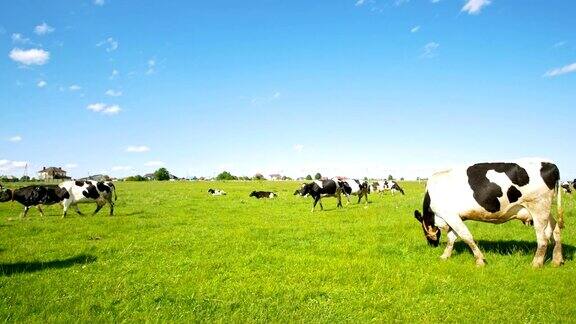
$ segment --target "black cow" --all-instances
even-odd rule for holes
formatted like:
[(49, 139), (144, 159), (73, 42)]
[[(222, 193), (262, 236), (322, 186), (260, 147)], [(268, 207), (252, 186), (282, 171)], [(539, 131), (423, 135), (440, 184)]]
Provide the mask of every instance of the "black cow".
[(256, 197), (257, 199), (266, 198), (272, 198), (277, 197), (277, 194), (273, 192), (265, 191), (252, 191), (249, 197)]
[(306, 184), (302, 184), (300, 191), (300, 195), (303, 196), (310, 195), (314, 200), (312, 208), (312, 213), (315, 209), (315, 206), (320, 203), (321, 210), (323, 210), (323, 206), (321, 202), (321, 198), (326, 197), (336, 197), (338, 202), (336, 206), (342, 208), (341, 195), (342, 191), (342, 187), (340, 183), (336, 180), (317, 180), (313, 182)]
[(70, 194), (67, 190), (56, 185), (32, 185), (13, 190), (8, 188), (4, 190), (0, 184), (0, 202), (16, 201), (23, 205), (24, 205), (24, 210), (20, 217), (25, 217), (31, 206), (36, 206), (43, 217), (44, 215), (41, 205), (50, 205), (58, 203), (65, 199), (69, 198)]

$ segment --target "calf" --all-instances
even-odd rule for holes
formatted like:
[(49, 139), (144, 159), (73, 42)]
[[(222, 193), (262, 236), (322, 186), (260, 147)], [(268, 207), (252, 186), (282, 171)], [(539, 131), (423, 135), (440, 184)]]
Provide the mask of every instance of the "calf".
[[(511, 162), (481, 163), (435, 173), (428, 181), (423, 204), (423, 212), (415, 211), (414, 216), (420, 223), (428, 243), (432, 246), (438, 246), (442, 228), (447, 231), (447, 244), (441, 259), (450, 258), (455, 240), (459, 237), (471, 248), (478, 266), (485, 265), (484, 256), (476, 244), (464, 221), (471, 220), (494, 223), (503, 223), (513, 219), (518, 219), (526, 222), (533, 221), (537, 242), (537, 249), (532, 263), (533, 267), (542, 267), (549, 239), (553, 236), (555, 242), (552, 264), (556, 266), (563, 264), (561, 237), (563, 225), (563, 213), (561, 205), (561, 195), (558, 189), (560, 175), (557, 166), (551, 162), (534, 159), (524, 159)], [(551, 215), (551, 206), (555, 191), (557, 191), (557, 222)]]
[[(65, 217), (70, 206), (74, 206), (78, 214), (82, 216), (82, 214), (78, 207), (78, 203), (96, 203), (97, 207), (93, 214), (96, 214), (102, 207), (108, 203), (110, 206), (110, 216), (112, 216), (114, 211), (114, 201), (117, 199), (115, 187), (113, 183), (109, 181), (108, 182), (85, 180), (87, 181), (74, 181), (74, 180), (62, 182), (59, 186), (66, 189), (69, 193), (70, 197), (63, 200), (63, 217)], [(114, 195), (114, 200), (112, 198)]]
[(9, 189), (4, 190), (0, 184), (0, 202), (12, 201), (16, 201), (24, 206), (24, 210), (20, 217), (25, 217), (28, 211), (32, 206), (36, 206), (42, 216), (45, 215), (40, 205), (50, 205), (58, 203), (65, 199), (69, 198), (70, 196), (67, 190), (56, 185), (32, 185), (13, 190)]
[(354, 195), (358, 196), (358, 202), (359, 204), (363, 196), (365, 198), (365, 203), (367, 207), (368, 201), (368, 192), (369, 190), (367, 181), (361, 182), (356, 179), (346, 179), (339, 182), (342, 188), (342, 191), (345, 195), (347, 199), (347, 204), (351, 203), (350, 202), (350, 195)]
[(313, 182), (306, 184), (302, 184), (300, 191), (300, 195), (303, 196), (310, 195), (314, 200), (311, 212), (314, 212), (316, 204), (319, 203), (322, 211), (323, 207), (321, 202), (321, 198), (326, 197), (336, 197), (338, 202), (337, 207), (342, 208), (341, 198), (341, 194), (342, 190), (340, 183), (336, 180), (317, 180)]
[(381, 181), (372, 182), (370, 190), (374, 192), (377, 192), (382, 193), (386, 191), (391, 191), (392, 195), (393, 194), (397, 191), (398, 191), (403, 195), (405, 194), (403, 190), (398, 184), (396, 181), (392, 180), (385, 180)]
[(209, 190), (208, 188), (208, 193), (213, 196), (217, 196), (226, 195), (226, 194), (227, 193), (222, 190), (218, 189), (214, 189), (210, 188)]
[(272, 198), (277, 197), (277, 194), (273, 192), (265, 191), (252, 191), (249, 197), (256, 197), (257, 199), (266, 198)]

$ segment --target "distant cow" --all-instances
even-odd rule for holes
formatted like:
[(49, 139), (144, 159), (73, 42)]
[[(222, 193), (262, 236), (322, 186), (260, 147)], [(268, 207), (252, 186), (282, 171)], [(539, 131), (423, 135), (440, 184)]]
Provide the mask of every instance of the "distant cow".
[(340, 183), (336, 180), (317, 180), (313, 182), (306, 184), (302, 184), (300, 191), (300, 195), (303, 196), (310, 195), (314, 200), (312, 208), (312, 213), (315, 209), (315, 207), (319, 202), (322, 211), (324, 209), (321, 202), (321, 198), (326, 197), (336, 197), (338, 202), (336, 207), (342, 207), (341, 198), (342, 189)]
[[(447, 230), (447, 245), (441, 258), (446, 259), (451, 256), (455, 240), (459, 237), (471, 248), (478, 266), (485, 265), (484, 256), (476, 244), (464, 221), (473, 220), (494, 223), (503, 223), (513, 219), (518, 219), (524, 222), (533, 221), (537, 239), (537, 249), (532, 263), (533, 267), (542, 267), (549, 239), (553, 236), (555, 243), (552, 263), (557, 266), (563, 263), (561, 236), (563, 225), (563, 213), (561, 203), (561, 195), (558, 187), (560, 176), (557, 166), (551, 162), (537, 159), (524, 159), (511, 162), (481, 163), (435, 173), (428, 181), (423, 204), (423, 212), (415, 211), (414, 216), (420, 223), (429, 245), (438, 246), (442, 229)], [(555, 191), (557, 191), (557, 222), (551, 215), (551, 206)]]
[(63, 182), (59, 186), (66, 189), (69, 193), (70, 197), (63, 200), (63, 217), (65, 217), (70, 206), (74, 206), (78, 214), (82, 216), (82, 214), (78, 207), (78, 203), (96, 203), (97, 207), (93, 214), (96, 214), (102, 207), (108, 203), (110, 206), (110, 214), (112, 217), (114, 210), (114, 202), (117, 198), (115, 186), (112, 182), (94, 181), (89, 180), (83, 181), (74, 181), (72, 180)]
[(560, 187), (564, 190), (565, 193), (571, 194), (574, 189), (576, 189), (576, 180), (575, 178), (574, 182), (566, 181), (561, 183)]
[(214, 189), (210, 188), (209, 190), (208, 188), (208, 193), (213, 196), (217, 196), (226, 195), (227, 193), (222, 190), (218, 189)]
[(70, 196), (67, 190), (56, 185), (32, 185), (13, 190), (8, 188), (4, 190), (0, 184), (0, 202), (16, 201), (23, 205), (24, 205), (24, 210), (20, 217), (26, 217), (28, 210), (35, 205), (43, 217), (44, 215), (41, 205), (50, 205), (58, 203), (65, 199), (70, 197)]
[(252, 191), (249, 197), (256, 197), (257, 199), (266, 198), (272, 198), (277, 197), (277, 194), (273, 192), (265, 191)]
[(370, 187), (370, 191), (373, 192), (377, 192), (382, 193), (386, 191), (390, 191), (393, 195), (396, 191), (399, 191), (403, 195), (405, 194), (403, 190), (398, 184), (396, 181), (392, 180), (383, 180), (381, 181), (377, 181), (372, 183)]
[(369, 189), (368, 186), (368, 182), (364, 181), (365, 182), (361, 182), (357, 179), (346, 179), (339, 181), (342, 188), (342, 191), (345, 195), (347, 199), (347, 203), (350, 204), (350, 195), (358, 196), (358, 204), (364, 196), (366, 205), (368, 204), (368, 193)]

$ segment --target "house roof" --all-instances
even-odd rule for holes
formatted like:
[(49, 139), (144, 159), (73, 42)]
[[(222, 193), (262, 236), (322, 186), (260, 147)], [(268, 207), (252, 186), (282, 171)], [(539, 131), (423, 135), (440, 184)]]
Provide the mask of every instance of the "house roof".
[(67, 172), (60, 167), (49, 167), (47, 168), (45, 167), (41, 170), (37, 172), (45, 172), (49, 173), (60, 172)]

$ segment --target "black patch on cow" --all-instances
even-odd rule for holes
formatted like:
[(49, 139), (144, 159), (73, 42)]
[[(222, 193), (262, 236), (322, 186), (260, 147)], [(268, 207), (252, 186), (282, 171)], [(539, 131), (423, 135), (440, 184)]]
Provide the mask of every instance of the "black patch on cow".
[(95, 199), (99, 198), (99, 194), (95, 185), (90, 184), (82, 193), (87, 198)]
[(428, 191), (426, 191), (425, 196), (423, 202), (423, 220), (427, 226), (435, 226), (434, 216), (434, 212), (432, 210), (430, 206), (431, 204), (431, 199)]
[(560, 175), (559, 170), (555, 164), (547, 162), (542, 162), (542, 165), (540, 171), (541, 176), (544, 181), (549, 189), (554, 189), (556, 185), (560, 178)]
[(502, 188), (498, 185), (490, 181), (487, 177), (487, 172), (491, 170), (500, 173), (505, 173), (512, 183), (520, 187), (529, 183), (529, 177), (527, 171), (516, 163), (481, 163), (470, 166), (467, 170), (468, 182), (473, 192), (473, 196), (480, 206), (492, 213), (500, 211), (500, 203), (498, 198), (503, 196)]
[(508, 189), (507, 194), (507, 196), (510, 203), (513, 203), (517, 201), (522, 195), (522, 194), (516, 187), (512, 186)]
[(75, 185), (81, 187), (85, 186), (84, 185), (84, 181), (81, 181), (77, 180), (76, 182), (75, 180)]
[(105, 184), (103, 184), (105, 183), (101, 181), (97, 183), (97, 187), (98, 191), (103, 192), (107, 192), (108, 194), (111, 190), (110, 187)]

